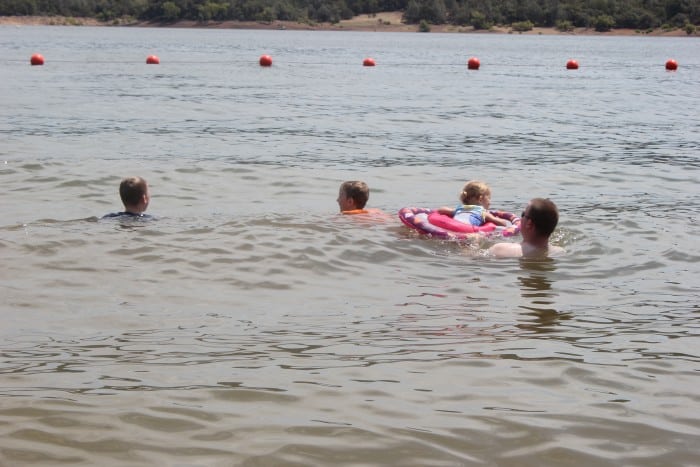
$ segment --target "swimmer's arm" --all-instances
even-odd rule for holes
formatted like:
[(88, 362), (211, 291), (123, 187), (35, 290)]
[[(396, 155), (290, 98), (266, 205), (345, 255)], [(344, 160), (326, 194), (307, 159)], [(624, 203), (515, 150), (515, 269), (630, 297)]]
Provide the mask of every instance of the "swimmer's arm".
[(486, 212), (484, 218), (486, 222), (490, 222), (501, 226), (508, 226), (509, 222), (504, 219), (495, 216), (488, 212)]
[(438, 213), (452, 217), (454, 216), (455, 209), (447, 207), (441, 207), (437, 209), (437, 211)]

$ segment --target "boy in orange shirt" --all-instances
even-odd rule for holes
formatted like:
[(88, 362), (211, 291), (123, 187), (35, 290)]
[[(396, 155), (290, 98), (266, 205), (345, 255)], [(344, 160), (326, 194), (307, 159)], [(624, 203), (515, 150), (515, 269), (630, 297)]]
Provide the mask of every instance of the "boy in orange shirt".
[(369, 187), (365, 182), (359, 181), (346, 181), (341, 184), (337, 200), (341, 214), (347, 215), (362, 214), (381, 214), (386, 215), (381, 210), (377, 209), (365, 208), (367, 202), (369, 198)]

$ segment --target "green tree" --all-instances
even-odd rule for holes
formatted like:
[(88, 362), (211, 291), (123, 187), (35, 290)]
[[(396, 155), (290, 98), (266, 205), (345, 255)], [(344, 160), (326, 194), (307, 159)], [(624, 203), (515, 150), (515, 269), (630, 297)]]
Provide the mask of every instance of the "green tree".
[(612, 16), (608, 15), (599, 15), (595, 20), (595, 30), (599, 32), (606, 32), (611, 30), (615, 26), (615, 22)]
[(404, 13), (403, 18), (404, 22), (412, 24), (418, 23), (423, 20), (433, 24), (445, 24), (447, 17), (447, 9), (444, 0), (410, 0)]
[(265, 6), (261, 12), (257, 15), (256, 20), (261, 22), (268, 23), (272, 23), (276, 18), (276, 16), (274, 8), (270, 6)]
[(473, 11), (471, 14), (471, 23), (475, 30), (486, 30), (491, 29), (493, 25), (486, 19), (486, 15), (478, 11)]
[(417, 0), (409, 0), (407, 7), (403, 14), (403, 21), (407, 23), (412, 24), (420, 22), (421, 18), (421, 14), (420, 5)]
[(628, 9), (621, 9), (614, 14), (615, 25), (622, 28), (643, 29), (653, 28), (658, 26), (658, 24), (654, 19), (654, 18), (648, 11), (641, 8), (630, 8)]
[(450, 23), (457, 25), (461, 25), (459, 26), (470, 24), (470, 11), (463, 5), (459, 5), (452, 13), (450, 16), (451, 19)]
[(37, 14), (37, 3), (33, 0), (9, 0), (7, 1), (0, 2), (0, 15), (7, 16), (15, 16), (33, 15)]
[(520, 3), (520, 7), (518, 10), (518, 21), (530, 21), (536, 24), (542, 24), (544, 21), (544, 13), (537, 1), (533, 0), (524, 0)]
[(165, 1), (161, 6), (162, 12), (162, 16), (163, 20), (168, 21), (174, 21), (180, 18), (181, 10), (176, 4), (170, 1)]
[(181, 19), (204, 20), (214, 19), (259, 20), (279, 19), (304, 21), (309, 19), (335, 22), (359, 14), (372, 14), (382, 11), (404, 11), (404, 22), (418, 24), (424, 19), (428, 24), (441, 24), (447, 22), (460, 25), (471, 24), (478, 29), (488, 29), (494, 24), (511, 24), (529, 21), (535, 26), (555, 26), (566, 20), (574, 27), (594, 27), (599, 30), (609, 30), (614, 27), (622, 27), (645, 30), (664, 24), (676, 28), (685, 28), (687, 24), (695, 26), (700, 25), (700, 0), (0, 0), (0, 15), (38, 15), (91, 16), (107, 21), (130, 16), (145, 20), (170, 22)]

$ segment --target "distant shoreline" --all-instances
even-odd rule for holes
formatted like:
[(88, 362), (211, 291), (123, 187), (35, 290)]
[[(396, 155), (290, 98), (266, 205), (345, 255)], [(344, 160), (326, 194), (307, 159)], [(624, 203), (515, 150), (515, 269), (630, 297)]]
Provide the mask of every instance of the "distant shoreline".
[[(226, 29), (289, 30), (327, 31), (401, 32), (418, 32), (418, 25), (401, 23), (401, 12), (382, 12), (375, 15), (361, 15), (335, 24), (325, 23), (304, 23), (289, 21), (258, 22), (252, 21), (218, 21), (200, 22), (183, 20), (172, 23), (150, 22), (102, 22), (92, 18), (79, 18), (55, 16), (0, 16), (0, 26), (25, 26), (48, 25), (73, 26), (134, 27)], [(624, 36), (681, 37), (698, 37), (697, 33), (689, 36), (683, 29), (666, 30), (656, 29), (649, 32), (629, 29), (614, 29), (608, 32), (598, 32), (590, 28), (576, 28), (572, 31), (563, 32), (553, 28), (534, 28), (530, 31), (522, 32), (513, 31), (510, 27), (494, 27), (489, 30), (475, 30), (470, 26), (440, 25), (430, 25), (430, 33), (508, 34), (519, 35), (547, 35)]]

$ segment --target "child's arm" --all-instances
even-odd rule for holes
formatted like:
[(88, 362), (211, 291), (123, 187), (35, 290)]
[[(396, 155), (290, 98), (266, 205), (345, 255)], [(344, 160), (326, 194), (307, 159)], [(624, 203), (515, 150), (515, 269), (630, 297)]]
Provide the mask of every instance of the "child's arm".
[(437, 209), (437, 212), (444, 215), (447, 215), (453, 218), (455, 209), (447, 207), (441, 207)]
[(484, 215), (485, 221), (488, 222), (493, 223), (500, 226), (508, 226), (509, 222), (504, 219), (495, 216), (490, 213), (491, 212), (486, 211)]

